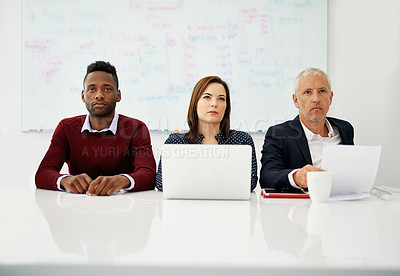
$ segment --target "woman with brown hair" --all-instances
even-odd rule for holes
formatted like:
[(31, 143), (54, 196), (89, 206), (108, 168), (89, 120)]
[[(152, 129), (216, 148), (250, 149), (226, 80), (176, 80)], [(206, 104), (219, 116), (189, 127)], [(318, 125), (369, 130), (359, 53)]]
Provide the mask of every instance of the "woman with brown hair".
[[(193, 90), (189, 106), (187, 118), (189, 129), (188, 133), (171, 133), (164, 144), (226, 144), (249, 145), (252, 147), (252, 162), (251, 185), (251, 191), (257, 186), (257, 165), (255, 149), (252, 137), (247, 133), (230, 129), (230, 113), (231, 109), (230, 96), (228, 85), (219, 76), (207, 76), (198, 81)], [(158, 190), (162, 190), (162, 165), (160, 160), (156, 177), (156, 186)]]

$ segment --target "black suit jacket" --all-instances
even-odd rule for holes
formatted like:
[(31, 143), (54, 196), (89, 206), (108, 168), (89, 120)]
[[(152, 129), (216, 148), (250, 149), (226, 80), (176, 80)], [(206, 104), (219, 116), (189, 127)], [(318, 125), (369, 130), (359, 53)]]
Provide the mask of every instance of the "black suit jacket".
[[(266, 134), (262, 152), (260, 178), (260, 182), (261, 188), (271, 188), (281, 190), (286, 190), (289, 192), (300, 192), (300, 190), (292, 187), (288, 179), (288, 174), (294, 169), (301, 168), (307, 164), (313, 165), (308, 144), (305, 134), (300, 122), (299, 115), (293, 120), (289, 121), (270, 127)], [(349, 122), (343, 120), (327, 117), (331, 125), (337, 127), (339, 131), (342, 143), (348, 145), (354, 145), (354, 130), (352, 126)]]

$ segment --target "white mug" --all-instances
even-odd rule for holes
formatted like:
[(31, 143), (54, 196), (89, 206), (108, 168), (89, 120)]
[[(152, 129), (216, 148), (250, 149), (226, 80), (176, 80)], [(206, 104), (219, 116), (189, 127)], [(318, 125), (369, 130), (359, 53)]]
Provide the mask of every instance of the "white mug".
[(328, 171), (308, 171), (307, 174), (307, 182), (309, 194), (312, 201), (316, 202), (320, 202), (327, 201), (329, 198), (331, 192), (332, 182), (332, 173)]

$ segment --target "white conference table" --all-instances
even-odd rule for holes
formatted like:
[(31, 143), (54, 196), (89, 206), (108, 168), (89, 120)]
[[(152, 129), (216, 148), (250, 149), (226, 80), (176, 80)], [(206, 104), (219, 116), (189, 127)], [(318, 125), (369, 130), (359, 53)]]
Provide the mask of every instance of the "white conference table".
[(123, 193), (109, 197), (96, 197), (36, 189), (22, 189), (2, 188), (0, 192), (0, 275), (201, 275), (294, 275), (400, 275), (400, 194), (394, 194), (388, 202), (372, 197), (363, 200), (313, 203), (308, 199), (265, 199), (253, 192), (250, 201), (186, 200), (164, 200), (161, 192), (151, 191), (132, 193)]

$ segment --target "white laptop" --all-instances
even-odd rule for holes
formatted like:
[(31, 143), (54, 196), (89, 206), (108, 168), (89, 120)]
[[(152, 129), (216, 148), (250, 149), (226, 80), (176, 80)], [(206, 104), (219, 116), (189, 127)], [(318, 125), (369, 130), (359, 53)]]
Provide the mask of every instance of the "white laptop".
[(251, 180), (251, 165), (252, 161), (251, 152), (251, 146), (247, 145), (210, 145), (188, 144), (167, 144), (162, 146), (162, 164), (163, 194), (164, 198), (173, 199), (216, 199), (239, 200), (246, 200), (250, 198)]
[(332, 188), (330, 198), (332, 200), (357, 199), (370, 196), (369, 192), (373, 186), (377, 174), (379, 163), (381, 148), (381, 146), (364, 146), (342, 145), (323, 148), (322, 163), (321, 168), (328, 171), (331, 171), (333, 175), (332, 182)]

